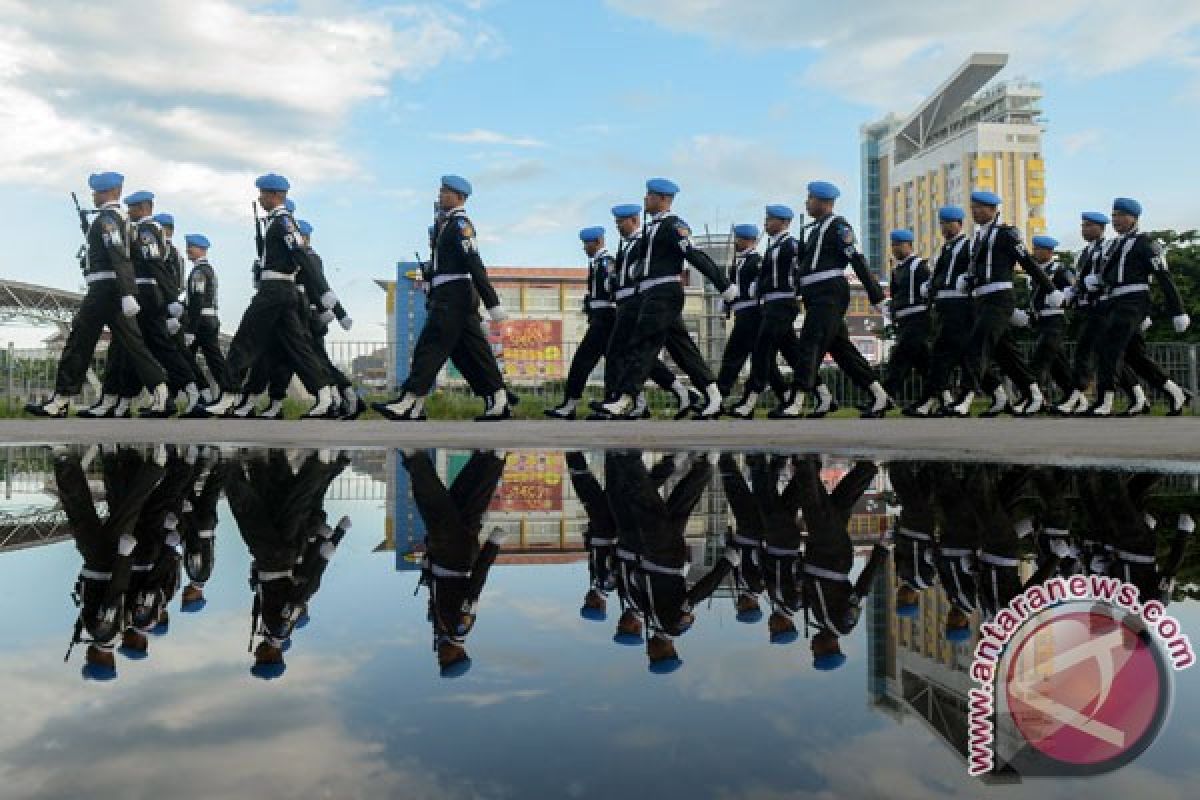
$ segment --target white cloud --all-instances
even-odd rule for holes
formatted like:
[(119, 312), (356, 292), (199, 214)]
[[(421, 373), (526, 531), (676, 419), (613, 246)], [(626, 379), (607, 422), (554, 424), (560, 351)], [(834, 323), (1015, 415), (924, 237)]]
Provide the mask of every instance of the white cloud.
[(476, 128), (470, 131), (462, 132), (435, 134), (435, 139), (457, 143), (472, 144), (484, 144), (528, 148), (537, 148), (545, 146), (545, 142), (532, 137), (522, 136), (512, 136), (489, 130)]
[(410, 4), (371, 11), (356, 4), (308, 3), (297, 12), (282, 12), (267, 4), (217, 0), (177, 0), (150, 4), (121, 0), (98, 5), (70, 0), (50, 4), (31, 0), (0, 0), (0, 183), (53, 187), (78, 186), (90, 170), (119, 169), (131, 184), (161, 192), (194, 192), (196, 205), (213, 210), (241, 210), (252, 176), (270, 169), (286, 173), (301, 190), (317, 181), (365, 178), (356, 160), (342, 149), (339, 139), (350, 113), (359, 105), (386, 97), (393, 79), (415, 80), (449, 57), (469, 58), (495, 41), (487, 27), (437, 8)]
[(799, 197), (808, 182), (817, 179), (829, 180), (845, 187), (848, 178), (836, 173), (816, 159), (787, 154), (768, 148), (753, 140), (726, 135), (696, 134), (678, 145), (671, 155), (672, 166), (679, 174), (704, 176), (705, 189), (712, 189), (714, 184), (747, 191), (759, 198), (785, 199)]
[(1073, 156), (1088, 151), (1097, 149), (1102, 137), (1100, 131), (1093, 129), (1089, 129), (1063, 135), (1061, 139), (1062, 145), (1067, 154)]

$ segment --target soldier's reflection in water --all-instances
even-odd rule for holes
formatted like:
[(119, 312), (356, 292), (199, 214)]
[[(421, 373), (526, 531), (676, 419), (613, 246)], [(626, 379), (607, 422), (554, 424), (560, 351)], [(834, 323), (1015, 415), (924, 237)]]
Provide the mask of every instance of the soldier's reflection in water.
[(768, 621), (770, 641), (779, 644), (791, 643), (799, 636), (793, 617), (803, 608), (804, 596), (799, 573), (804, 530), (798, 517), (804, 483), (809, 479), (805, 471), (796, 467), (799, 460), (783, 456), (757, 456), (747, 458), (751, 471), (754, 497), (761, 511), (765, 531), (759, 551), (762, 581), (770, 602), (771, 611)]
[(117, 677), (114, 650), (126, 621), (126, 596), (129, 589), (136, 543), (133, 530), (149, 497), (164, 474), (165, 453), (161, 452), (157, 461), (132, 448), (117, 448), (105, 445), (100, 456), (108, 517), (101, 521), (80, 458), (68, 448), (55, 448), (54, 469), (57, 491), (83, 562), (74, 589), (73, 597), (79, 610), (70, 644), (87, 643), (83, 673), (85, 678), (107, 680)]
[(713, 460), (698, 454), (690, 455), (683, 475), (664, 499), (659, 490), (677, 467), (677, 459), (670, 456), (648, 471), (640, 451), (609, 453), (606, 462), (606, 478), (619, 533), (617, 585), (624, 613), (618, 626), (618, 640), (634, 641), (644, 624), (647, 633), (646, 650), (651, 671), (671, 672), (682, 664), (674, 642), (693, 626), (695, 606), (711, 595), (739, 561), (737, 550), (729, 546), (711, 569), (689, 588), (686, 579), (690, 566), (685, 531), (689, 518), (712, 478)]
[(226, 494), (234, 517), (252, 558), (250, 583), (253, 590), (251, 647), (254, 654), (253, 675), (267, 679), (281, 676), (286, 668), (284, 652), (288, 649), (295, 629), (306, 624), (310, 602), (320, 583), (320, 579), (351, 522), (346, 518), (331, 528), (322, 509), (325, 491), (349, 463), (348, 457), (332, 451), (290, 453), (279, 449), (264, 453), (246, 453), (231, 467), (226, 480)]
[(204, 589), (215, 568), (216, 545), (217, 506), (224, 488), (229, 462), (221, 457), (217, 447), (206, 447), (201, 449), (197, 472), (183, 507), (183, 512), (179, 528), (182, 536), (184, 567), (188, 580), (181, 593), (181, 610), (188, 613), (199, 612), (206, 604)]
[[(759, 598), (764, 589), (759, 550), (763, 547), (765, 524), (763, 511), (734, 454), (726, 452), (719, 457), (718, 465), (726, 501), (732, 514), (734, 523), (726, 532), (726, 541), (737, 550), (739, 565), (732, 571), (735, 595), (736, 620), (746, 623), (757, 623), (762, 617)], [(764, 455), (748, 455), (746, 461), (751, 470), (766, 461)]]
[(471, 663), (465, 640), (474, 627), (480, 595), (504, 538), (503, 530), (496, 528), (481, 546), (480, 539), (484, 516), (499, 485), (505, 462), (503, 455), (492, 451), (474, 451), (449, 488), (441, 481), (427, 451), (403, 451), (402, 462), (409, 474), (414, 501), (426, 528), (426, 547), (420, 583), (428, 589), (428, 617), (433, 631), (433, 646), (442, 676), (457, 677), (469, 671)]
[(615, 563), (617, 547), (617, 525), (611, 508), (609, 495), (592, 472), (583, 453), (576, 451), (566, 453), (566, 462), (573, 487), (587, 515), (587, 523), (583, 535), (584, 545), (588, 554), (589, 586), (579, 613), (583, 618), (598, 621), (604, 620), (607, 615), (607, 596), (615, 587)]

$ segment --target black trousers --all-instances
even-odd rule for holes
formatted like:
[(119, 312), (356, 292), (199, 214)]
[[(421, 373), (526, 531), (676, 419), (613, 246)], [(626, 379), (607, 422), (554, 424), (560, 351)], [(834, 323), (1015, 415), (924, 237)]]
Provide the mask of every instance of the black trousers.
[(1063, 314), (1040, 318), (1034, 323), (1037, 336), (1034, 351), (1030, 360), (1030, 369), (1039, 385), (1044, 382), (1044, 377), (1048, 372), (1063, 393), (1069, 393), (1076, 387), (1074, 372), (1066, 358), (1064, 338), (1066, 324)]
[[(719, 390), (723, 396), (728, 396), (736, 383), (742, 369), (746, 362), (753, 355), (755, 344), (758, 338), (762, 317), (760, 307), (754, 306), (735, 312), (734, 324), (728, 335), (716, 381)], [(777, 363), (773, 363), (770, 370), (769, 382), (773, 392), (780, 398), (784, 397), (787, 389), (787, 383)]]
[[(1107, 321), (1103, 308), (1091, 305), (1080, 310), (1083, 318), (1079, 327), (1072, 366), (1075, 388), (1081, 391), (1086, 390), (1095, 376), (1098, 365), (1100, 344), (1104, 337)], [(1138, 378), (1124, 359), (1118, 370), (1117, 381), (1123, 391), (1130, 394)]]
[(568, 372), (564, 396), (569, 399), (578, 399), (582, 397), (588, 377), (605, 354), (608, 348), (616, 322), (617, 312), (615, 308), (606, 308), (588, 312), (588, 327), (574, 354)]
[(290, 281), (268, 280), (263, 282), (244, 313), (229, 350), (227, 363), (229, 384), (222, 389), (239, 392), (250, 370), (263, 355), (275, 348), (292, 367), (309, 393), (315, 395), (328, 381), (312, 346), (310, 332), (298, 314), (295, 285)]
[(696, 344), (687, 331), (681, 315), (685, 299), (682, 288), (678, 283), (651, 288), (644, 296), (629, 347), (629, 359), (624, 368), (618, 386), (623, 394), (636, 395), (653, 371), (660, 351), (665, 347), (675, 362), (688, 376), (697, 388), (713, 383), (715, 379)]
[[(630, 357), (632, 340), (640, 313), (643, 297), (636, 294), (618, 302), (616, 316), (610, 336), (605, 355), (605, 368), (604, 375), (606, 396), (611, 397), (619, 393), (621, 377)], [(649, 378), (662, 389), (669, 390), (676, 380), (676, 376), (656, 354), (650, 373)]]
[(209, 373), (218, 388), (229, 385), (228, 369), (224, 353), (220, 347), (219, 334), (219, 324), (214, 317), (200, 319), (193, 331), (194, 340), (190, 348), (194, 359), (198, 354), (202, 354)]
[[(282, 400), (286, 397), (288, 388), (294, 373), (284, 357), (279, 354), (273, 358), (269, 354), (259, 361), (252, 370), (247, 392), (258, 394), (266, 390), (272, 400)], [(342, 389), (352, 386), (352, 382), (332, 361), (328, 354), (325, 342), (326, 329), (315, 316), (310, 316), (309, 323), (312, 347), (325, 372), (327, 382)]]
[[(166, 331), (167, 314), (161, 291), (155, 285), (139, 285), (138, 300), (141, 309), (136, 318), (143, 339), (152, 356), (165, 370), (167, 388), (173, 392), (181, 390), (194, 379), (194, 373), (189, 359), (180, 348), (178, 340)], [(138, 394), (142, 388), (151, 389), (155, 384), (146, 385), (141, 382), (122, 344), (114, 342), (110, 350), (110, 361), (104, 384), (104, 392), (128, 397)]]
[(1034, 377), (1018, 351), (1011, 329), (1011, 317), (1015, 306), (1012, 291), (1002, 290), (984, 296), (976, 301), (974, 323), (966, 345), (966, 357), (971, 379), (975, 387), (990, 394), (1001, 383), (993, 367), (993, 361), (1013, 383), (1021, 387), (1027, 387), (1034, 382)]
[(101, 281), (90, 285), (72, 322), (59, 364), (56, 380), (56, 394), (71, 395), (79, 393), (103, 328), (107, 325), (112, 335), (110, 349), (115, 346), (124, 350), (127, 363), (141, 385), (152, 386), (165, 382), (166, 377), (163, 368), (152, 355), (135, 320), (124, 316), (121, 309), (121, 294), (116, 281)]
[(794, 301), (774, 301), (760, 305), (760, 319), (759, 328), (754, 340), (751, 377), (748, 388), (760, 394), (769, 384), (778, 399), (782, 400), (786, 395), (786, 386), (776, 360), (781, 354), (795, 374), (799, 373), (804, 354), (794, 328), (794, 322), (799, 310)]
[(1111, 299), (1097, 309), (1104, 315), (1103, 335), (1097, 346), (1098, 362), (1098, 390), (1102, 392), (1114, 390), (1119, 383), (1122, 366), (1128, 367), (1133, 375), (1144, 379), (1156, 388), (1161, 388), (1169, 378), (1159, 365), (1148, 355), (1145, 340), (1141, 332), (1141, 323), (1149, 312), (1151, 303), (1148, 293), (1142, 292)]
[(453, 360), (467, 375), (467, 370), (477, 377), (471, 387), (479, 394), (490, 395), (504, 387), (503, 377), (477, 311), (478, 305), (477, 297), (469, 281), (454, 281), (431, 291), (428, 303), (428, 317), (415, 345), (410, 373), (403, 385), (405, 391), (424, 397), (432, 390), (439, 372), (448, 360)]
[(845, 320), (845, 314), (849, 304), (849, 290), (847, 286), (844, 292), (822, 298), (820, 302), (806, 301), (806, 314), (799, 337), (801, 356), (793, 383), (795, 387), (805, 392), (812, 392), (819, 383), (819, 371), (826, 353), (830, 354), (841, 369), (854, 384), (864, 389), (875, 381), (875, 375), (866, 360), (850, 340)]
[[(929, 312), (922, 312), (896, 320), (896, 340), (891, 350), (885, 378), (882, 384), (889, 394), (895, 396), (900, 395), (910, 371), (924, 377), (928, 373), (931, 361), (929, 338), (931, 325)], [(927, 385), (924, 391), (928, 397), (930, 389)]]
[(926, 393), (933, 396), (951, 387), (951, 377), (954, 369), (961, 367), (963, 380), (967, 377), (966, 360), (966, 348), (974, 321), (974, 309), (969, 298), (936, 301), (935, 306), (937, 317), (937, 329), (932, 347)]

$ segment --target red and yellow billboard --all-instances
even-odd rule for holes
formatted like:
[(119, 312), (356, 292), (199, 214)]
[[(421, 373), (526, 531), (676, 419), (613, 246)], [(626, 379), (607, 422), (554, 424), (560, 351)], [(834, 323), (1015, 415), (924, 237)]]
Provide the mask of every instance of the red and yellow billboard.
[(518, 451), (508, 455), (500, 487), (489, 507), (491, 511), (512, 511), (523, 512), (546, 511), (561, 511), (563, 507), (563, 481), (565, 461), (562, 452), (524, 452)]
[(529, 380), (560, 379), (565, 375), (563, 360), (563, 329), (561, 320), (509, 320), (492, 327), (494, 332), (499, 328), (499, 339), (494, 341), (506, 378), (517, 380)]

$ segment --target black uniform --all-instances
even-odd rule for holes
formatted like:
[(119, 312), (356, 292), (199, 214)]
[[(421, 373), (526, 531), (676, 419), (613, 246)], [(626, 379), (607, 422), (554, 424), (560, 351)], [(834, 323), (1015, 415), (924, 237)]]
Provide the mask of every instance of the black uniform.
[[(638, 292), (636, 271), (642, 255), (643, 240), (640, 230), (628, 239), (623, 239), (613, 263), (610, 279), (610, 286), (616, 306), (616, 313), (605, 355), (606, 364), (604, 374), (606, 398), (614, 398), (619, 392), (619, 383), (631, 354), (630, 344), (636, 328), (644, 297)], [(650, 380), (665, 390), (669, 390), (676, 380), (676, 376), (656, 354), (649, 376)]]
[(313, 273), (316, 269), (302, 243), (292, 215), (281, 204), (270, 212), (264, 236), (264, 248), (261, 265), (261, 279), (256, 294), (244, 313), (228, 353), (228, 385), (221, 388), (230, 391), (240, 391), (249, 371), (264, 354), (273, 350), (283, 355), (310, 394), (316, 395), (328, 382), (323, 368), (312, 347), (310, 335), (298, 312), (295, 283), (306, 270)]
[[(751, 249), (736, 254), (729, 271), (730, 284), (738, 288), (738, 298), (727, 308), (734, 318), (734, 324), (728, 335), (717, 377), (717, 386), (723, 396), (729, 396), (745, 363), (752, 356), (761, 326), (762, 312), (759, 303), (759, 280), (763, 257)], [(783, 397), (787, 387), (786, 382), (777, 364), (772, 363), (769, 380), (772, 389), (779, 398)]]
[(1014, 308), (1013, 273), (1018, 263), (1035, 284), (1048, 292), (1054, 290), (1049, 279), (1037, 266), (1023, 244), (1020, 232), (1014, 227), (1000, 223), (998, 218), (991, 223), (979, 226), (971, 239), (971, 264), (967, 284), (975, 299), (975, 321), (967, 342), (967, 358), (972, 380), (976, 387), (991, 394), (1001, 383), (992, 368), (993, 359), (1014, 383), (1023, 388), (1034, 384), (1034, 377), (1018, 351), (1011, 329), (1011, 319)]
[(851, 266), (862, 283), (872, 304), (883, 301), (883, 291), (856, 246), (853, 229), (843, 217), (832, 214), (812, 223), (799, 264), (797, 281), (799, 292), (805, 303), (805, 316), (800, 335), (802, 358), (793, 383), (800, 391), (813, 392), (818, 382), (820, 365), (828, 352), (850, 379), (861, 388), (865, 388), (875, 381), (874, 374), (866, 360), (850, 340), (845, 320), (850, 301), (850, 286), (845, 274), (845, 267)]
[(188, 462), (175, 448), (170, 448), (162, 479), (148, 497), (134, 529), (136, 541), (128, 599), (129, 612), (128, 628), (146, 635), (167, 622), (166, 609), (179, 587), (182, 548), (180, 535), (177, 528), (184, 504), (195, 474), (194, 464)]
[(421, 396), (429, 394), (443, 365), (451, 358), (458, 365), (469, 364), (481, 376), (477, 390), (487, 397), (504, 387), (503, 378), (479, 317), (478, 306), (481, 298), (487, 310), (499, 306), (500, 302), (479, 255), (473, 226), (462, 207), (449, 212), (439, 221), (435, 236), (432, 261), (427, 266), (430, 289), (427, 303), (428, 315), (414, 349), (410, 373), (403, 386), (406, 393)]
[[(1067, 360), (1063, 341), (1066, 327), (1065, 309), (1061, 307), (1051, 308), (1045, 302), (1048, 292), (1045, 287), (1038, 286), (1033, 289), (1030, 300), (1032, 321), (1037, 338), (1033, 354), (1030, 360), (1030, 369), (1038, 383), (1042, 383), (1047, 370), (1063, 393), (1070, 394), (1076, 387), (1074, 372)], [(1041, 267), (1055, 290), (1064, 291), (1075, 284), (1075, 274), (1073, 270), (1054, 261)]]
[(185, 335), (188, 331), (190, 322), (188, 316), (185, 259), (172, 240), (166, 239), (167, 261), (174, 283), (175, 293), (168, 298), (168, 302), (177, 301), (182, 297), (183, 312), (179, 318), (180, 328), (172, 337), (178, 350), (182, 352), (192, 372), (192, 380), (198, 388), (208, 386), (208, 378), (200, 367), (195, 355), (195, 350), (188, 345)]
[(890, 354), (885, 378), (882, 384), (889, 395), (898, 396), (901, 392), (908, 374), (914, 372), (921, 376), (927, 374), (930, 363), (930, 350), (929, 341), (931, 326), (928, 299), (922, 294), (922, 287), (930, 281), (930, 270), (926, 260), (916, 255), (911, 255), (893, 269), (889, 286), (891, 301), (891, 313), (896, 335)]
[(219, 388), (230, 384), (224, 352), (221, 348), (219, 339), (220, 325), (218, 313), (218, 284), (215, 270), (205, 256), (195, 262), (186, 282), (185, 306), (187, 323), (185, 330), (194, 337), (191, 346), (193, 357), (198, 353), (202, 353), (209, 372)]
[(617, 544), (617, 527), (610, 503), (609, 495), (588, 467), (584, 454), (578, 451), (566, 453), (566, 460), (572, 485), (587, 515), (588, 521), (583, 536), (585, 546), (588, 552), (589, 582), (590, 589), (605, 596), (615, 587), (615, 564)]
[(900, 583), (917, 591), (922, 591), (933, 586), (937, 578), (935, 527), (933, 473), (925, 463), (901, 461), (888, 464), (888, 475), (900, 507), (893, 538), (893, 555), (897, 578)]
[(647, 223), (643, 237), (644, 250), (638, 263), (638, 293), (644, 297), (629, 345), (629, 356), (618, 385), (622, 394), (636, 397), (653, 370), (659, 353), (665, 346), (675, 362), (688, 376), (695, 387), (704, 387), (714, 382), (714, 376), (687, 330), (681, 316), (685, 298), (682, 283), (684, 261), (690, 263), (723, 293), (730, 283), (706, 253), (692, 246), (690, 229), (682, 219), (669, 211), (657, 215)]
[(105, 204), (93, 220), (87, 233), (87, 259), (83, 268), (88, 289), (74, 317), (59, 363), (56, 381), (56, 395), (73, 395), (80, 391), (102, 330), (107, 324), (112, 335), (112, 346), (121, 348), (131, 371), (136, 375), (139, 384), (152, 387), (165, 382), (165, 372), (148, 349), (137, 323), (122, 313), (121, 297), (137, 297), (136, 278), (131, 260), (133, 229), (117, 203)]
[(798, 517), (808, 475), (803, 469), (796, 469), (783, 489), (779, 489), (782, 468), (791, 461), (794, 465), (797, 460), (781, 456), (755, 457), (751, 465), (754, 496), (761, 510), (764, 525), (763, 544), (760, 552), (762, 580), (771, 603), (772, 613), (790, 618), (803, 607), (803, 582), (800, 576), (801, 549), (804, 533)]
[(786, 230), (768, 240), (758, 281), (758, 292), (760, 323), (754, 346), (751, 376), (748, 389), (761, 393), (770, 382), (778, 399), (783, 402), (785, 391), (777, 363), (777, 356), (781, 355), (795, 373), (799, 374), (804, 354), (795, 331), (794, 322), (799, 310), (796, 294), (796, 267), (804, 246)]
[[(732, 454), (726, 452), (721, 454), (718, 464), (726, 501), (734, 517), (735, 527), (727, 533), (727, 539), (740, 553), (740, 565), (733, 573), (738, 592), (759, 595), (764, 588), (761, 566), (761, 551), (763, 547), (766, 525), (763, 508)], [(751, 471), (752, 479), (759, 468), (764, 468), (765, 456), (761, 454), (749, 454), (747, 458), (747, 465)]]
[(223, 491), (229, 467), (228, 461), (217, 459), (203, 469), (191, 488), (188, 500), (190, 508), (186, 507), (180, 523), (180, 529), (183, 541), (183, 565), (191, 586), (201, 590), (210, 579), (215, 566), (215, 533), (217, 522), (217, 506)]
[(565, 397), (572, 400), (581, 398), (589, 375), (607, 351), (616, 321), (617, 311), (611, 282), (614, 260), (607, 250), (602, 249), (589, 259), (587, 292), (584, 298), (584, 310), (587, 317), (588, 327), (577, 348), (568, 371), (565, 390)]
[[(970, 268), (970, 250), (966, 234), (961, 234), (944, 242), (938, 256), (930, 283), (930, 296), (933, 301), (937, 324), (937, 329), (930, 358), (930, 369), (927, 381), (927, 394), (935, 396), (951, 388), (953, 370), (966, 365), (966, 347), (974, 322), (974, 310), (969, 293), (958, 288), (959, 278), (967, 275)], [(963, 379), (968, 375), (964, 368)]]
[[(978, 609), (978, 550), (980, 545), (981, 525), (976, 503), (969, 490), (967, 479), (957, 471), (955, 465), (945, 462), (929, 462), (926, 467), (933, 493), (935, 506), (941, 516), (941, 528), (935, 557), (939, 582), (948, 602), (967, 615)], [(973, 470), (975, 466), (965, 465), (967, 471)]]

